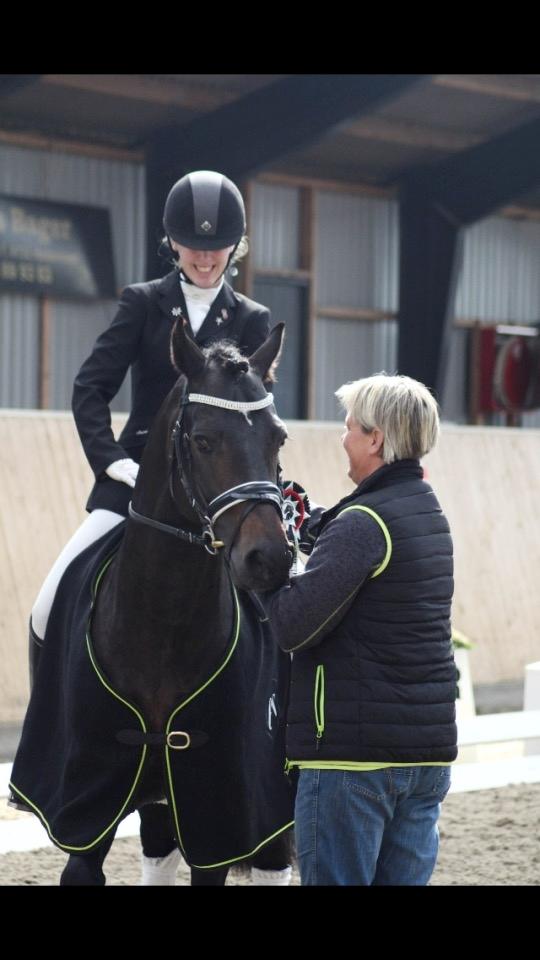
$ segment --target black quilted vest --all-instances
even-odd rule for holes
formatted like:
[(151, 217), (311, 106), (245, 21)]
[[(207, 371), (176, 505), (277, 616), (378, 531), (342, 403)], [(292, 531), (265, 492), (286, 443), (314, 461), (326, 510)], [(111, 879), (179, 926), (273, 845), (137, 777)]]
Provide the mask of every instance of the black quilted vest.
[(378, 761), (382, 763), (450, 762), (457, 757), (455, 714), (456, 674), (452, 648), (450, 618), (453, 583), (452, 543), (448, 523), (430, 486), (422, 478), (422, 468), (417, 460), (404, 460), (381, 468), (369, 477), (348, 497), (322, 516), (320, 529), (346, 508), (356, 505), (368, 506), (382, 518), (390, 534), (393, 549), (389, 564), (379, 576), (366, 580), (340, 624), (318, 645), (294, 654), (287, 734), (287, 755), (290, 761)]

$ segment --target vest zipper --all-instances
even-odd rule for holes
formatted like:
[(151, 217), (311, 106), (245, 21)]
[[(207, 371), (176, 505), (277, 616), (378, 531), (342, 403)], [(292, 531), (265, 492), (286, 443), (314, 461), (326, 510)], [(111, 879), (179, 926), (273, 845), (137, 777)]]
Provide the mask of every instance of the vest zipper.
[(320, 746), (320, 742), (324, 732), (325, 721), (324, 702), (325, 689), (324, 688), (324, 665), (320, 664), (316, 669), (314, 699), (314, 707), (316, 730), (316, 749), (318, 750)]

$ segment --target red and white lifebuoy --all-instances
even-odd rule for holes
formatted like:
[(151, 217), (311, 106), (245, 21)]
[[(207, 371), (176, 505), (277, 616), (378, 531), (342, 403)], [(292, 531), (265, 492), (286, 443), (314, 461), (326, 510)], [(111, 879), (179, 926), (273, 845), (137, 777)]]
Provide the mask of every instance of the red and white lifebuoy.
[(497, 353), (493, 376), (493, 393), (496, 401), (505, 411), (517, 413), (531, 408), (534, 382), (538, 379), (538, 356), (537, 347), (532, 338), (514, 336), (501, 346)]

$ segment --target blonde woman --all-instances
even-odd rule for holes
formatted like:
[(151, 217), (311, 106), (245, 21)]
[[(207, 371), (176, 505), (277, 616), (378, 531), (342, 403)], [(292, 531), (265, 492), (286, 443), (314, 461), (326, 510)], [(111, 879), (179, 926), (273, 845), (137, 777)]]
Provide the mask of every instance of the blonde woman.
[(309, 530), (313, 548), (304, 573), (265, 599), (277, 642), (294, 657), (287, 731), (288, 765), (299, 770), (296, 810), (296, 840), (302, 885), (427, 885), (437, 860), (439, 807), (450, 785), (450, 764), (457, 756), (455, 714), (456, 675), (451, 640), (450, 615), (453, 586), (452, 543), (448, 523), (429, 484), (424, 480), (420, 459), (432, 449), (440, 433), (437, 403), (423, 384), (404, 376), (380, 374), (343, 385), (336, 393), (346, 412), (343, 445), (355, 491), (327, 512)]

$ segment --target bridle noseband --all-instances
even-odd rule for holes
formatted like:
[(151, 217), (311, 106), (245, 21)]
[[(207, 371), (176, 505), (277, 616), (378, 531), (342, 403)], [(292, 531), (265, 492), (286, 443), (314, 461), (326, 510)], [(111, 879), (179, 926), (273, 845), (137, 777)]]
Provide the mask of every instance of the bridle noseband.
[(180, 412), (171, 434), (171, 468), (169, 476), (169, 489), (174, 502), (173, 477), (175, 460), (179, 478), (190, 505), (195, 512), (202, 527), (202, 533), (198, 534), (154, 519), (139, 513), (129, 504), (129, 515), (133, 520), (174, 536), (192, 544), (202, 546), (214, 557), (224, 545), (223, 541), (216, 539), (213, 526), (216, 520), (228, 510), (242, 502), (254, 501), (253, 506), (241, 517), (236, 533), (250, 511), (257, 503), (268, 502), (275, 506), (281, 518), (283, 499), (281, 487), (268, 481), (252, 481), (237, 485), (223, 492), (206, 504), (204, 496), (195, 494), (188, 435), (183, 430), (185, 408), (190, 403), (202, 403), (242, 413), (251, 425), (248, 413), (265, 408), (273, 403), (273, 395), (269, 393), (258, 401), (242, 402), (196, 393), (188, 394), (186, 384), (180, 403)]

